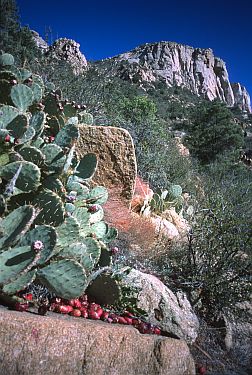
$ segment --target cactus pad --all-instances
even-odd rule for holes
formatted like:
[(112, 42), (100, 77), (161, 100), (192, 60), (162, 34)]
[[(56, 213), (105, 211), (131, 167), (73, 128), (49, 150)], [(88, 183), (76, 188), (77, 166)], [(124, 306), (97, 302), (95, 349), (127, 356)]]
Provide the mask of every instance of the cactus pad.
[(14, 58), (11, 54), (7, 53), (2, 53), (4, 54), (0, 55), (0, 65), (2, 66), (6, 66), (13, 65), (14, 63)]
[(1, 112), (0, 121), (0, 128), (6, 128), (6, 126), (10, 123), (17, 117), (19, 113), (18, 109), (12, 106), (6, 105), (4, 105), (0, 107), (0, 114)]
[(6, 127), (7, 130), (9, 130), (9, 132), (14, 138), (18, 139), (22, 137), (26, 131), (28, 127), (28, 118), (26, 114), (20, 114), (14, 118)]
[(30, 105), (32, 105), (33, 101), (33, 93), (31, 89), (27, 86), (23, 84), (18, 84), (14, 86), (13, 86), (11, 90), (11, 98), (13, 102), (18, 109), (23, 112), (27, 110)]
[(47, 224), (57, 226), (64, 221), (64, 216), (65, 212), (63, 204), (61, 199), (58, 195), (53, 192), (46, 189), (37, 194), (33, 202), (34, 206), (38, 207), (41, 210), (35, 221), (36, 224)]
[(24, 160), (29, 161), (35, 163), (38, 167), (42, 167), (44, 165), (45, 159), (44, 155), (43, 154), (40, 150), (35, 147), (31, 146), (24, 146), (19, 150), (19, 154), (23, 157)]
[(35, 280), (37, 270), (35, 269), (23, 274), (19, 277), (13, 281), (9, 283), (4, 285), (3, 290), (4, 293), (10, 295), (16, 294), (18, 292), (25, 289), (30, 284)]
[(102, 186), (98, 186), (94, 188), (93, 188), (90, 193), (88, 197), (88, 201), (89, 203), (93, 203), (101, 205), (105, 204), (108, 198), (108, 192), (106, 188)]
[(97, 166), (97, 158), (95, 154), (91, 153), (89, 153), (84, 156), (77, 165), (76, 170), (75, 168), (75, 173), (79, 178), (84, 179), (88, 179), (92, 177), (96, 170)]
[(55, 142), (58, 146), (63, 147), (71, 147), (73, 143), (74, 142), (78, 139), (79, 135), (79, 131), (77, 126), (73, 124), (69, 124), (65, 126), (58, 132), (58, 133), (55, 138)]
[(0, 239), (0, 248), (6, 248), (18, 242), (18, 241), (26, 232), (30, 227), (34, 220), (36, 215), (35, 210), (32, 206), (26, 205), (18, 208), (14, 210), (5, 217), (0, 223), (0, 231), (2, 232), (2, 236)]
[(27, 272), (30, 264), (32, 264), (37, 254), (32, 250), (30, 246), (23, 246), (21, 247), (12, 248), (1, 253), (0, 254), (0, 285), (11, 282), (13, 278), (16, 279), (20, 273), (25, 271), (27, 268)]
[(41, 135), (39, 134), (43, 131), (45, 120), (46, 117), (44, 112), (40, 111), (35, 113), (34, 113), (31, 118), (29, 126), (30, 125), (33, 129), (34, 127), (35, 133), (36, 131), (36, 136)]
[(40, 181), (41, 174), (40, 170), (38, 166), (30, 162), (26, 161), (16, 161), (18, 162), (13, 162), (6, 165), (2, 167), (0, 167), (0, 176), (8, 181), (9, 180), (11, 180), (17, 171), (21, 163), (22, 167), (22, 168), (18, 178), (17, 179), (16, 183), (16, 187), (20, 189), (20, 190), (27, 191), (35, 190), (38, 188)]
[(61, 147), (55, 144), (47, 144), (42, 147), (41, 151), (42, 151), (45, 157), (45, 162), (47, 166), (49, 171), (58, 172), (62, 170), (64, 166), (66, 158)]
[(58, 296), (66, 299), (70, 299), (78, 297), (84, 293), (87, 286), (87, 281), (86, 274), (83, 267), (77, 262), (73, 260), (67, 259), (57, 261), (53, 262), (49, 265), (41, 269), (36, 273), (41, 283), (46, 286), (49, 290), (53, 292)]
[(96, 303), (102, 304), (107, 304), (111, 305), (116, 303), (115, 302), (119, 299), (120, 295), (120, 289), (117, 282), (109, 275), (105, 274), (101, 274), (89, 285), (86, 292), (91, 298), (92, 299), (96, 301)]
[(43, 264), (50, 258), (57, 240), (56, 230), (52, 226), (46, 225), (38, 225), (33, 229), (26, 233), (24, 237), (22, 238), (20, 242), (20, 246), (32, 246), (32, 244), (36, 241), (42, 241), (43, 243), (43, 247), (40, 253), (40, 259), (39, 259), (37, 264)]

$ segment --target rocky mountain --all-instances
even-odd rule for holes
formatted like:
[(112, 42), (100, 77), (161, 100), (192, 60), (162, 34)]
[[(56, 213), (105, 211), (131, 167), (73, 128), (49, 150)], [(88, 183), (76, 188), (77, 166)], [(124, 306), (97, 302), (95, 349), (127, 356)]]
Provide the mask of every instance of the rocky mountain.
[[(196, 48), (172, 42), (161, 41), (156, 43), (148, 43), (132, 50), (116, 56), (96, 62), (96, 67), (106, 71), (107, 76), (117, 76), (125, 80), (141, 85), (165, 82), (168, 87), (177, 86), (188, 89), (193, 93), (211, 100), (217, 98), (224, 102), (230, 107), (238, 106), (241, 110), (251, 113), (250, 97), (245, 87), (238, 83), (231, 83), (225, 63), (222, 59), (214, 56), (213, 52), (210, 48), (206, 49)], [(73, 40), (65, 38), (58, 39), (50, 46), (34, 31), (34, 38), (38, 46), (49, 60), (56, 61), (63, 60), (71, 65), (76, 75), (84, 73), (91, 64), (88, 63), (84, 55), (81, 53), (79, 44)]]
[(230, 83), (226, 66), (224, 61), (214, 55), (212, 49), (204, 49), (196, 48), (172, 42), (149, 43), (138, 47), (130, 51), (103, 61), (112, 63), (118, 74), (121, 78), (129, 80), (135, 83), (151, 83), (160, 81), (166, 83), (168, 87), (175, 86), (183, 87), (188, 89), (193, 93), (204, 97), (210, 100), (217, 98), (225, 102), (229, 107), (237, 106), (244, 111), (251, 112), (250, 97), (245, 87), (237, 83)]

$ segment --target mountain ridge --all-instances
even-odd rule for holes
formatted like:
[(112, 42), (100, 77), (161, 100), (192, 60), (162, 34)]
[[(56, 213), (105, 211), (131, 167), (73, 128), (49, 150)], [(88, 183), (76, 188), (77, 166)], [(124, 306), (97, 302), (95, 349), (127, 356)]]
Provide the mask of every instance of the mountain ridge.
[[(95, 61), (95, 64), (101, 67), (105, 65), (108, 76), (112, 75), (139, 85), (151, 85), (156, 82), (165, 82), (168, 87), (177, 86), (188, 89), (194, 94), (201, 96), (211, 101), (215, 99), (218, 99), (224, 102), (230, 107), (237, 107), (246, 112), (251, 113), (251, 103), (249, 94), (245, 87), (239, 83), (230, 82), (228, 73), (225, 62), (220, 58), (215, 56), (211, 48), (197, 48), (179, 43), (167, 41), (162, 41), (158, 42), (145, 43), (129, 51), (104, 59)], [(34, 38), (38, 45), (49, 59), (63, 59), (71, 65), (75, 74), (85, 74), (85, 71), (92, 65), (80, 51), (80, 45), (72, 39), (62, 38), (58, 39), (51, 45), (46, 48), (38, 34), (34, 31)]]

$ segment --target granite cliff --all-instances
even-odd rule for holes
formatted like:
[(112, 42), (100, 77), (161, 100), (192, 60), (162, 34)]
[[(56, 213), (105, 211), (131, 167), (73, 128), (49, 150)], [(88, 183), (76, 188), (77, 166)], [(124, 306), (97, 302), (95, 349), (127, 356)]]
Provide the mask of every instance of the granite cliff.
[[(156, 43), (148, 43), (132, 50), (110, 58), (96, 62), (96, 67), (105, 70), (107, 75), (118, 76), (123, 79), (140, 85), (149, 84), (156, 82), (165, 82), (168, 87), (174, 86), (178, 86), (189, 89), (193, 93), (211, 100), (217, 98), (224, 102), (230, 107), (238, 106), (241, 110), (251, 113), (250, 97), (245, 87), (238, 83), (231, 83), (229, 77), (225, 62), (221, 59), (214, 56), (213, 51), (209, 48), (205, 49), (197, 48), (172, 42), (161, 41)], [(50, 46), (34, 31), (34, 38), (38, 47), (42, 50), (44, 55), (51, 61), (64, 61), (71, 65), (75, 74), (83, 74), (92, 64), (87, 62), (87, 60), (80, 50), (80, 45), (73, 40), (65, 38), (58, 39)]]
[(246, 111), (251, 112), (250, 102), (250, 98), (248, 93), (244, 87), (238, 83), (230, 83), (226, 66), (224, 61), (214, 55), (212, 49), (204, 49), (196, 48), (172, 42), (159, 42), (146, 44), (136, 48), (131, 51), (124, 53), (110, 59), (115, 65), (121, 78), (128, 79), (135, 83), (149, 82), (149, 83), (161, 81), (165, 82), (169, 86), (178, 86), (186, 88), (195, 94), (202, 96), (210, 100), (217, 98), (225, 102), (229, 107), (237, 106)]

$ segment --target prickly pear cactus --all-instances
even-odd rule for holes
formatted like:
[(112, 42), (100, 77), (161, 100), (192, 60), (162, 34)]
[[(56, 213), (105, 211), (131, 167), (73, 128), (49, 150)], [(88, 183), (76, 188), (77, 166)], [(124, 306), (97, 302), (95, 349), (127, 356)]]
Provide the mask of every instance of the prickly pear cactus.
[[(75, 153), (74, 146), (79, 136), (79, 123), (92, 123), (93, 117), (86, 112), (82, 106), (62, 100), (60, 92), (51, 84), (44, 85), (43, 80), (38, 75), (32, 74), (29, 70), (15, 67), (13, 56), (3, 53), (0, 57), (0, 238), (0, 296), (12, 295), (24, 289), (32, 282), (40, 283), (58, 296), (65, 298), (74, 298), (80, 296), (97, 276), (102, 281), (100, 265), (108, 267), (111, 263), (111, 255), (106, 245), (117, 236), (117, 232), (103, 221), (104, 212), (102, 206), (106, 202), (108, 195), (107, 190), (100, 186), (90, 189), (89, 183), (97, 168), (97, 156), (91, 153), (79, 160)], [(115, 285), (111, 281), (109, 288), (117, 291)]]

